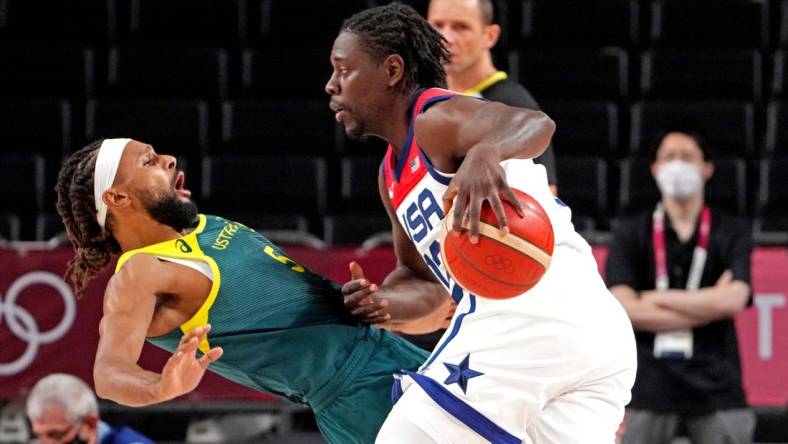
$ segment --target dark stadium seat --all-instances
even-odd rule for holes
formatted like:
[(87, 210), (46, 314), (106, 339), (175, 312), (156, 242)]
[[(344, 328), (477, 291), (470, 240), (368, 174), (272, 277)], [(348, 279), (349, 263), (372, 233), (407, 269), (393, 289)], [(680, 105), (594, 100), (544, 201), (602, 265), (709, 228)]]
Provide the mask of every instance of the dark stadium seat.
[(276, 153), (265, 156), (244, 156), (222, 155), (204, 157), (202, 163), (202, 190), (201, 210), (217, 214), (301, 215), (308, 217), (318, 217), (324, 214), (326, 204), (327, 174), (325, 161), (321, 158), (304, 156), (290, 156)]
[(772, 85), (771, 92), (773, 98), (781, 98), (788, 99), (788, 50), (779, 50), (775, 52), (773, 59)]
[(384, 243), (390, 238), (391, 232), (391, 222), (382, 207), (378, 214), (339, 214), (323, 217), (323, 239), (327, 244), (332, 245), (353, 244), (360, 245), (375, 238), (379, 239)]
[(208, 141), (208, 107), (205, 102), (197, 100), (175, 99), (163, 100), (125, 99), (102, 99), (88, 101), (86, 109), (86, 127), (85, 140), (90, 141), (102, 138), (130, 137), (153, 145), (157, 152), (183, 156), (193, 159), (207, 151)]
[(762, 61), (759, 52), (751, 50), (680, 50), (673, 49), (647, 51), (641, 55), (641, 68), (640, 91), (643, 98), (680, 100), (709, 99), (720, 100), (729, 99), (752, 100), (758, 101), (761, 97)]
[(607, 163), (604, 159), (593, 157), (561, 157), (556, 162), (559, 196), (572, 210), (572, 218), (576, 228), (580, 231), (595, 229), (606, 225), (604, 219), (609, 216), (608, 207), (608, 184)]
[(332, 71), (327, 51), (310, 48), (265, 48), (261, 49), (247, 49), (242, 52), (241, 91), (242, 97), (283, 98), (304, 98), (322, 100), (327, 103), (328, 97), (324, 89)]
[(759, 48), (766, 45), (768, 31), (767, 2), (762, 0), (733, 0), (729, 1), (707, 0), (656, 0), (651, 3), (651, 18), (650, 41), (654, 46), (679, 48), (690, 47), (738, 47)]
[(49, 159), (59, 162), (65, 153), (71, 149), (72, 127), (72, 110), (69, 101), (50, 99), (31, 99), (29, 100), (6, 100), (0, 101), (0, 149), (4, 152), (22, 152), (31, 153), (35, 152), (43, 154)]
[(107, 95), (134, 97), (167, 97), (221, 99), (226, 95), (228, 80), (228, 55), (226, 50), (211, 48), (187, 48), (183, 49), (171, 48), (113, 48), (109, 53), (108, 88)]
[(627, 70), (628, 72), (627, 53), (621, 48), (606, 48), (597, 50), (529, 50), (511, 51), (509, 55), (510, 75), (526, 86), (539, 100), (549, 99), (593, 99), (614, 100), (625, 98), (628, 93)]
[(598, 47), (611, 46), (628, 47), (637, 43), (639, 35), (639, 6), (636, 0), (588, 0), (580, 2), (571, 0), (512, 0), (507, 2), (500, 2), (496, 5), (508, 9), (504, 12), (499, 15), (506, 18), (509, 29), (508, 42), (510, 47)]
[(42, 156), (35, 154), (0, 153), (0, 168), (2, 172), (0, 176), (0, 187), (3, 191), (0, 195), (0, 213), (13, 213), (19, 216), (23, 223), (31, 223), (34, 215), (43, 208), (45, 190), (51, 185), (45, 183), (45, 162)]
[(231, 47), (236, 45), (240, 38), (241, 22), (241, 13), (240, 0), (111, 0), (117, 15), (117, 40), (122, 45), (134, 45), (157, 46), (161, 45), (194, 46), (218, 46)]
[(247, 34), (248, 42), (253, 45), (288, 47), (296, 46), (329, 49), (338, 33), (342, 22), (353, 14), (374, 5), (369, 0), (338, 0), (310, 2), (308, 13), (303, 3), (290, 0), (246, 0), (247, 16)]
[(57, 242), (67, 242), (65, 228), (59, 215), (55, 213), (43, 213), (36, 216), (35, 227), (35, 241), (50, 241), (54, 239)]
[(756, 211), (758, 229), (762, 231), (788, 231), (788, 205), (786, 205), (786, 196), (788, 196), (788, 177), (785, 173), (788, 169), (788, 156), (779, 156), (763, 159), (760, 163), (760, 171), (759, 188)]
[(222, 142), (226, 151), (237, 153), (266, 154), (289, 153), (295, 152), (320, 154), (333, 152), (337, 133), (337, 126), (326, 100), (321, 101), (261, 100), (238, 100), (222, 103)]
[(706, 199), (710, 205), (720, 207), (730, 212), (741, 216), (745, 216), (748, 210), (747, 205), (747, 163), (743, 158), (722, 157), (712, 159), (715, 166), (715, 170), (713, 175), (707, 183), (705, 189)]
[(632, 213), (652, 206), (659, 200), (660, 194), (654, 179), (650, 171), (650, 167), (651, 159), (644, 157), (630, 157), (621, 161), (619, 165), (620, 171), (618, 213), (619, 215)]
[(17, 215), (9, 213), (0, 213), (0, 240), (5, 241), (16, 241), (20, 240), (20, 233), (21, 223)]
[(766, 130), (764, 151), (769, 154), (788, 155), (788, 101), (772, 102), (767, 106), (766, 123)]
[(654, 136), (668, 127), (678, 124), (688, 124), (699, 128), (706, 133), (713, 151), (717, 157), (731, 156), (743, 158), (754, 151), (754, 122), (755, 116), (753, 104), (745, 102), (711, 101), (676, 102), (647, 102), (634, 103), (631, 108), (631, 123), (630, 148), (632, 152), (641, 152), (645, 155)]
[(543, 110), (555, 121), (557, 126), (553, 141), (556, 155), (562, 158), (566, 156), (587, 156), (608, 157), (616, 154), (619, 147), (618, 109), (614, 102), (594, 101), (547, 101), (539, 103)]
[(782, 3), (780, 7), (779, 12), (777, 12), (777, 4), (772, 5), (778, 15), (779, 19), (779, 23), (777, 25), (779, 28), (777, 38), (777, 42), (780, 46), (784, 48), (788, 47), (788, 0), (782, 0)]
[(77, 47), (38, 46), (34, 47), (21, 46), (17, 47), (0, 47), (0, 58), (4, 67), (0, 70), (0, 97), (16, 97), (21, 98), (46, 97), (84, 98), (92, 96), (94, 85), (94, 51)]
[(382, 156), (367, 156), (363, 157), (346, 157), (341, 159), (340, 166), (340, 195), (341, 199), (340, 206), (343, 211), (353, 213), (369, 213), (378, 214), (384, 211), (378, 188), (378, 178), (380, 170)]
[(340, 127), (339, 131), (342, 133), (342, 137), (338, 137), (337, 154), (350, 154), (364, 156), (377, 156), (382, 158), (386, 151), (388, 144), (383, 140), (376, 137), (366, 137), (359, 139), (352, 139), (346, 135), (344, 129)]
[(0, 5), (0, 42), (31, 43), (50, 45), (54, 42), (62, 44), (105, 46), (109, 38), (108, 31), (107, 0), (60, 1), (38, 0), (4, 0)]

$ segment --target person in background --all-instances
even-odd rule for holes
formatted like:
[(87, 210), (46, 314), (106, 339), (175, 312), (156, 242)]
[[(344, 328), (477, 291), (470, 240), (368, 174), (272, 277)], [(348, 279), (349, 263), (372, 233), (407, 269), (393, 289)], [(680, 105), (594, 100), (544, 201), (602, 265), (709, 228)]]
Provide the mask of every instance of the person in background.
[(31, 422), (34, 434), (41, 444), (83, 443), (88, 444), (153, 444), (151, 440), (128, 427), (113, 428), (100, 419), (97, 401), (93, 392), (87, 384), (77, 377), (68, 374), (56, 373), (43, 378), (33, 387), (26, 404), (27, 415)]
[(606, 267), (607, 285), (626, 310), (636, 331), (638, 358), (638, 370), (622, 443), (627, 444), (670, 443), (681, 423), (685, 424), (693, 444), (722, 443), (740, 444), (752, 442), (755, 420), (754, 413), (747, 407), (741, 381), (741, 372), (734, 317), (746, 307), (751, 296), (750, 281), (751, 230), (747, 221), (706, 205), (703, 188), (715, 169), (701, 133), (696, 130), (683, 128), (664, 132), (653, 149), (651, 171), (661, 192), (661, 199), (654, 208), (622, 220), (614, 231)]
[[(500, 26), (494, 22), (493, 2), (489, 0), (430, 0), (427, 17), (428, 21), (446, 40), (446, 44), (449, 51), (449, 62), (445, 65), (448, 89), (465, 94), (503, 103), (512, 106), (540, 110), (539, 105), (527, 89), (517, 82), (508, 77), (506, 72), (498, 70), (494, 65), (491, 50), (496, 44), (501, 32)], [(554, 153), (552, 143), (543, 154), (533, 160), (546, 168), (550, 188), (553, 194), (557, 194), (557, 182)]]

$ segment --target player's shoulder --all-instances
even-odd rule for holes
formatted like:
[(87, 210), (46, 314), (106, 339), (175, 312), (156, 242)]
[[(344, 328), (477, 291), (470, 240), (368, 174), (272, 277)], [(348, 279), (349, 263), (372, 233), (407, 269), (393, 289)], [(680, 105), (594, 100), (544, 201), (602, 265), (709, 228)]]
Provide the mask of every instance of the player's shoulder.
[(139, 252), (130, 256), (110, 279), (109, 284), (112, 287), (119, 290), (125, 290), (129, 288), (143, 288), (153, 290), (163, 287), (177, 277), (177, 274), (163, 263), (153, 254), (143, 252)]

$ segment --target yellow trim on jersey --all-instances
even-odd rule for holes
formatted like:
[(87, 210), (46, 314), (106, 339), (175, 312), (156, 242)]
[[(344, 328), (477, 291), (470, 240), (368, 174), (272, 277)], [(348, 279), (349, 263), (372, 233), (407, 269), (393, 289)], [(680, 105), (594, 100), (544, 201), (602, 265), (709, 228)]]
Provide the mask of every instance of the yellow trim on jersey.
[[(215, 261), (201, 250), (197, 237), (204, 229), (207, 222), (206, 216), (200, 213), (198, 226), (190, 233), (180, 238), (129, 251), (123, 254), (118, 261), (115, 272), (117, 273), (122, 267), (133, 255), (142, 253), (156, 256), (190, 260), (197, 260), (205, 262), (210, 266), (213, 276), (211, 291), (203, 304), (191, 318), (179, 327), (184, 334), (196, 328), (207, 324), (209, 320), (209, 313), (219, 291), (221, 283), (221, 278), (218, 266)], [(199, 344), (199, 350), (206, 354), (211, 348), (206, 337)]]
[(508, 78), (508, 74), (503, 71), (496, 71), (476, 85), (463, 91), (462, 94), (466, 95), (481, 96), (481, 92), (489, 87), (494, 84), (500, 81)]

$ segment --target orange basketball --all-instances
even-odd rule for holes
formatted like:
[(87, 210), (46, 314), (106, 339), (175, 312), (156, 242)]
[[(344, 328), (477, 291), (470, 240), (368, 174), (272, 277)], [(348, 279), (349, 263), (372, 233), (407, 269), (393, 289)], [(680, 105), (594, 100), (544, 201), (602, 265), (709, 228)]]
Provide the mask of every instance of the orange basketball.
[(510, 233), (505, 236), (500, 236), (495, 213), (486, 201), (481, 210), (479, 239), (477, 244), (471, 243), (467, 224), (459, 237), (450, 232), (452, 226), (453, 212), (449, 211), (443, 222), (447, 234), (441, 243), (442, 255), (448, 271), (455, 281), (468, 291), (479, 296), (495, 299), (511, 298), (521, 294), (533, 287), (543, 276), (550, 264), (554, 246), (554, 234), (550, 220), (541, 205), (529, 195), (515, 189), (513, 190), (523, 204), (525, 217), (521, 218), (510, 204), (502, 199), (509, 224)]

